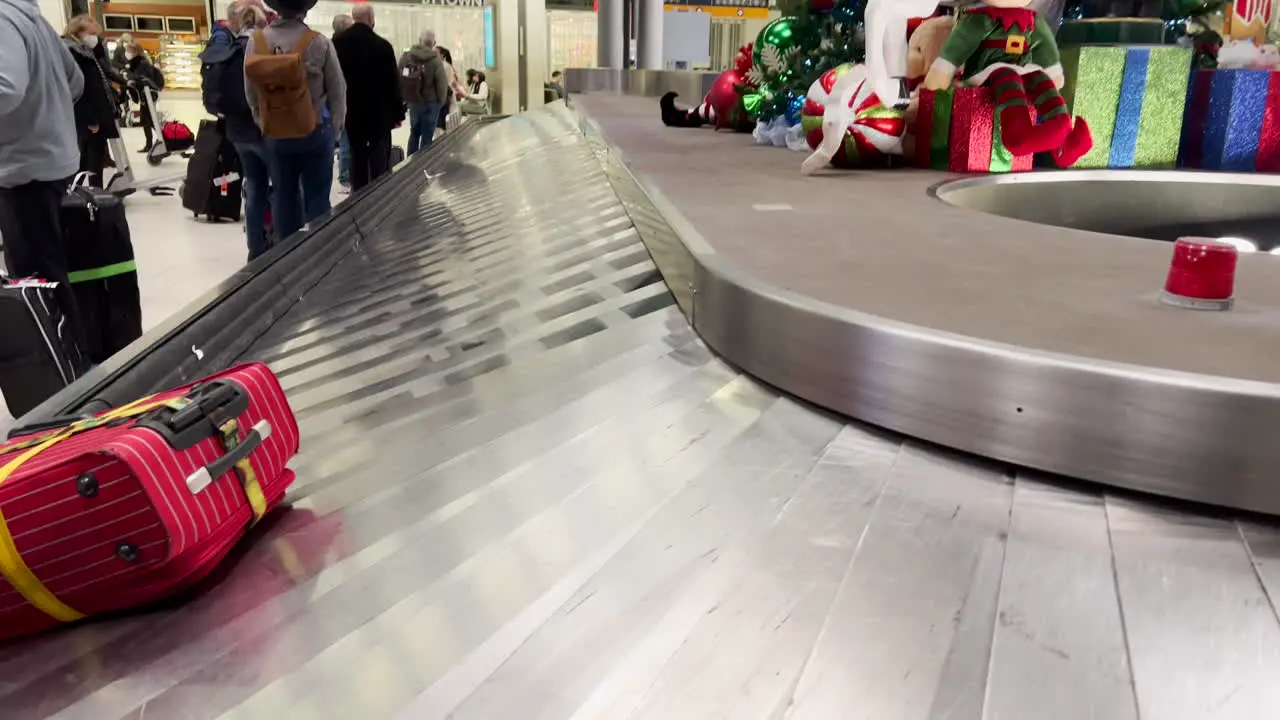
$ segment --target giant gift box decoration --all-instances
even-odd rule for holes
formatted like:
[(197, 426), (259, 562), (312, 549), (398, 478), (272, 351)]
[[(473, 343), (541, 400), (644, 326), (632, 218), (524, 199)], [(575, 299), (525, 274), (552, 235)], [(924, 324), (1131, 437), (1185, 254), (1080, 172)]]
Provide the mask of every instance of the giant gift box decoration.
[(1016, 157), (1004, 146), (996, 120), (995, 89), (991, 87), (960, 87), (942, 91), (920, 90), (918, 108), (913, 128), (915, 147), (912, 163), (918, 167), (973, 173), (1003, 173), (1031, 170), (1033, 163), (1033, 155)]
[(1089, 118), (1095, 145), (1073, 166), (1079, 168), (1171, 168), (1176, 166), (1193, 49), (1175, 46), (1135, 47), (1087, 46), (1063, 47), (1062, 56), (1065, 78), (1063, 94), (1074, 114)]
[(1280, 172), (1280, 72), (1269, 70), (1237, 69), (1198, 70), (1193, 73), (1188, 96), (1179, 163), (1180, 167), (1215, 170), (1253, 172)]

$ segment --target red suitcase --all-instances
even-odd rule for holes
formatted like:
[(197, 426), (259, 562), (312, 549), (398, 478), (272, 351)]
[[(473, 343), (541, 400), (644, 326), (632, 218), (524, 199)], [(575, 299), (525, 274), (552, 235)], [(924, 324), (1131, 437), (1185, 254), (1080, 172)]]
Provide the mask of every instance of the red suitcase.
[(100, 613), (131, 608), (160, 600), (199, 581), (213, 569), (252, 524), (281, 502), (295, 475), (285, 465), (299, 449), (299, 430), (278, 380), (264, 364), (256, 363), (235, 368), (182, 388), (152, 396), (88, 420), (18, 438), (0, 446), (0, 639), (26, 634)]

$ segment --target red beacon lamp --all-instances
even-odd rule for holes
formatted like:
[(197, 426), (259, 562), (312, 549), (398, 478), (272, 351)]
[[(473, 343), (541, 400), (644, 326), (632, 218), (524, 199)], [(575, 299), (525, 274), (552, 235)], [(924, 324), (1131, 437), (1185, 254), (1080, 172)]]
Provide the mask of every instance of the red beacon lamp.
[(1178, 239), (1175, 244), (1170, 266), (1161, 299), (1166, 304), (1195, 310), (1230, 310), (1234, 302), (1234, 282), (1239, 250), (1236, 245), (1228, 241), (1210, 238), (1189, 237)]

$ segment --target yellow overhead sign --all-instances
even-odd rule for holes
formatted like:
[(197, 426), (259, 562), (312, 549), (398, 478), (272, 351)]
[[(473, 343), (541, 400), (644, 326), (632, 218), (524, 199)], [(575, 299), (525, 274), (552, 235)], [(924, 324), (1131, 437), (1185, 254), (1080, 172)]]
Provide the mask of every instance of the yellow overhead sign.
[(768, 8), (716, 5), (665, 4), (664, 9), (669, 12), (690, 12), (705, 13), (714, 18), (766, 19), (770, 16)]

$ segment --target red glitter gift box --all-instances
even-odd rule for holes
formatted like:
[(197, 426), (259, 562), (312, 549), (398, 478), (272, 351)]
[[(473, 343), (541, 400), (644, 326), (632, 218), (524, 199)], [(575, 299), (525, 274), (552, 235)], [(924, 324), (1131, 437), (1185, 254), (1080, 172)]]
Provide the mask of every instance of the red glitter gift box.
[(911, 164), (919, 167), (967, 173), (1001, 173), (1027, 171), (1033, 168), (1033, 156), (1014, 157), (1005, 147), (1001, 139), (995, 112), (995, 90), (989, 87), (962, 87), (938, 92), (920, 89), (918, 111), (912, 127), (916, 145)]

